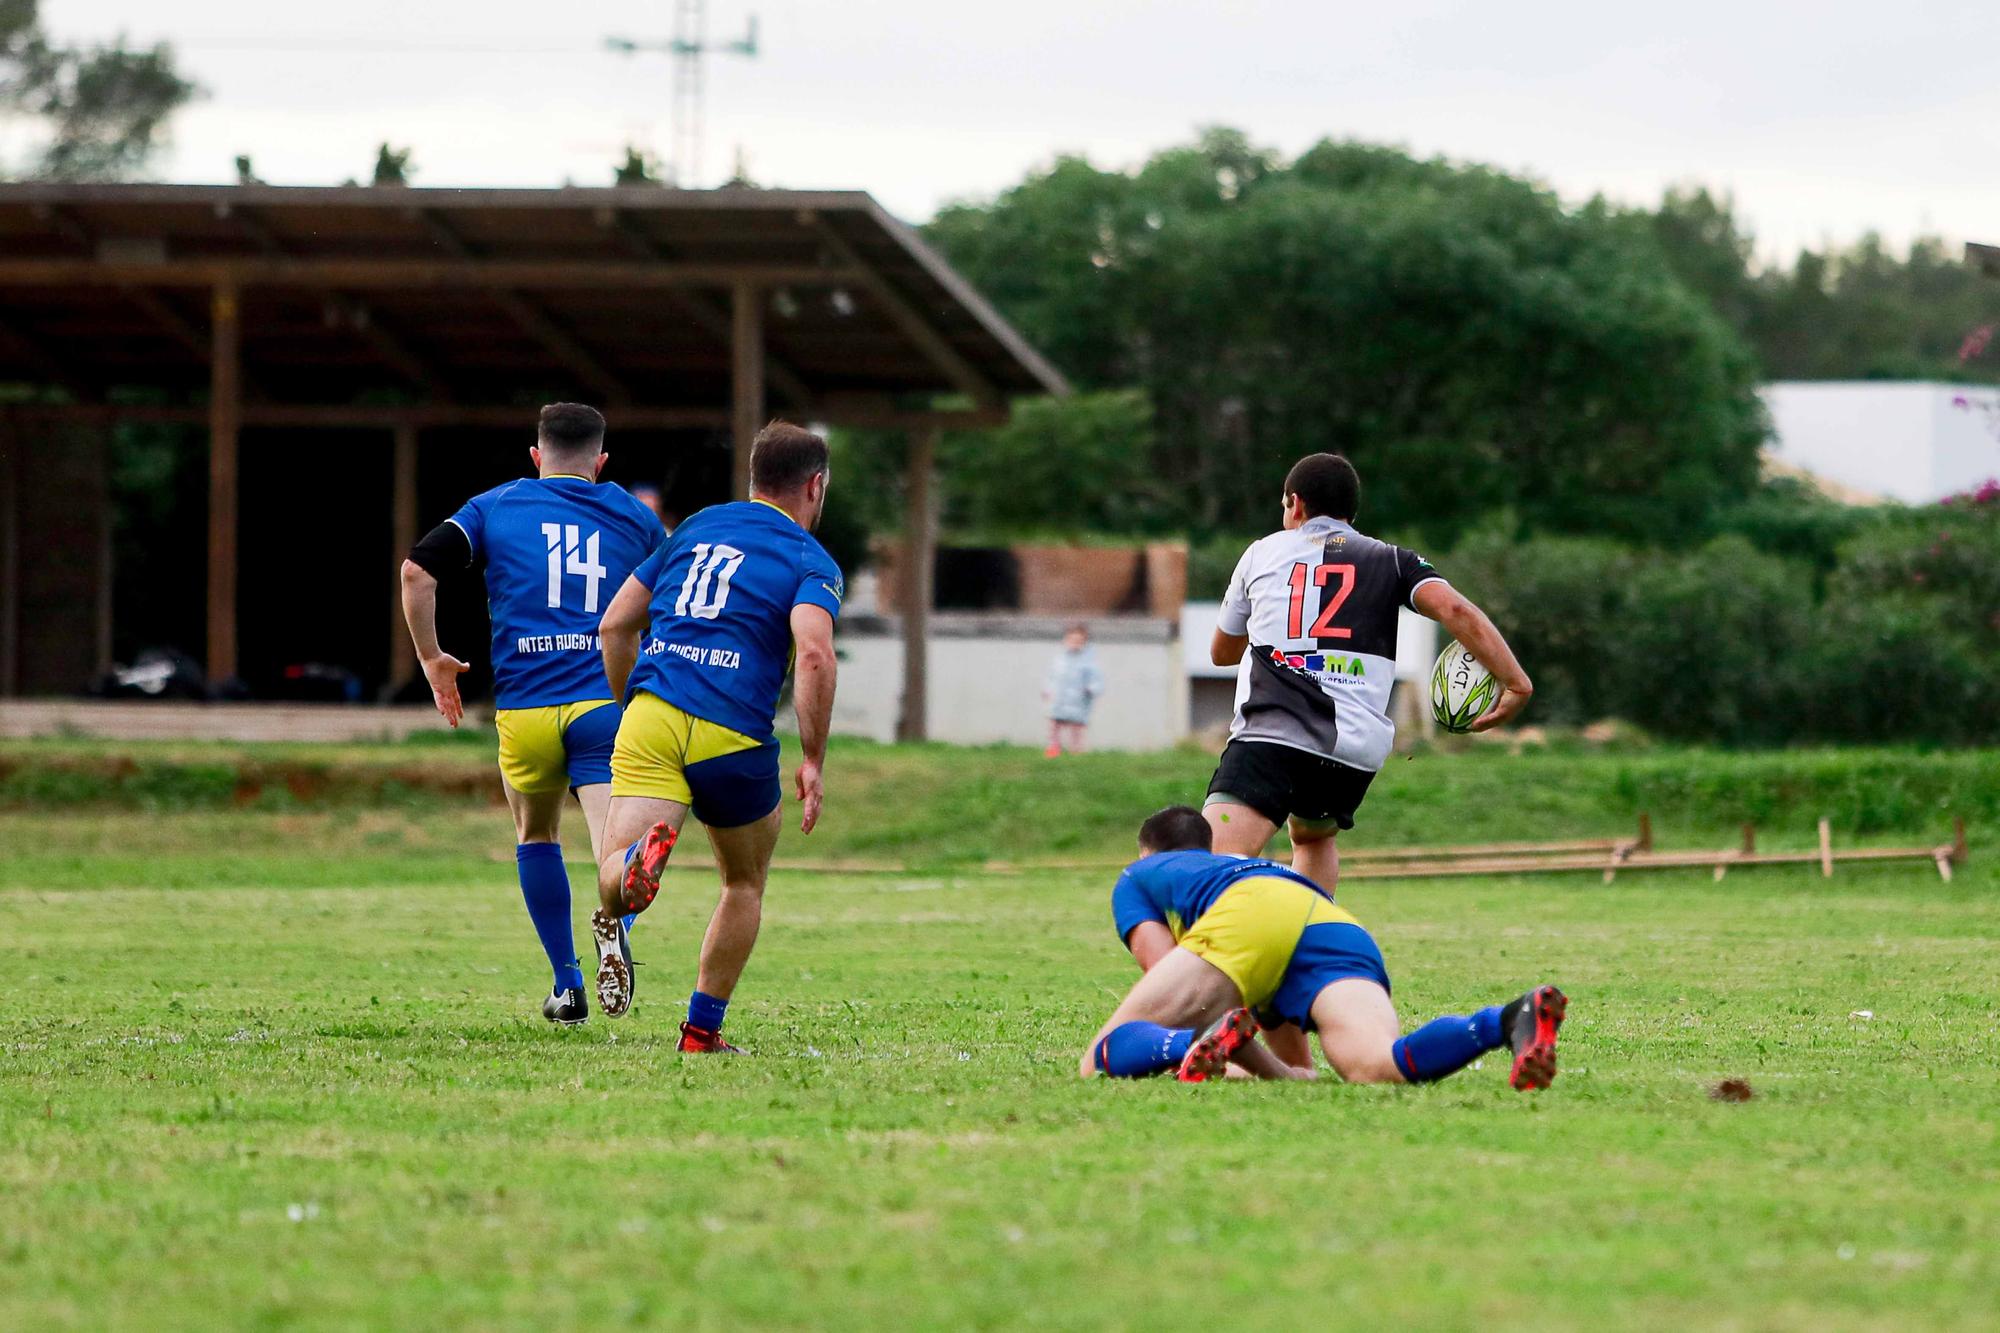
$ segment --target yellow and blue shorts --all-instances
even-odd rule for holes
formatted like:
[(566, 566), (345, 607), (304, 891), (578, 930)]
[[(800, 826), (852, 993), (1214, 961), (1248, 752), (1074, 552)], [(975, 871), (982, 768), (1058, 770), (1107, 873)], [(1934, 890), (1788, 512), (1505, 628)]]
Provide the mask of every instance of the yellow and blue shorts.
[(1378, 947), (1364, 927), (1321, 893), (1294, 879), (1257, 875), (1232, 884), (1180, 937), (1178, 943), (1226, 974), (1267, 1027), (1284, 1020), (1310, 1029), (1309, 1012), (1320, 991), (1333, 981), (1359, 976), (1389, 989), (1389, 979)]
[(613, 797), (630, 796), (672, 800), (689, 806), (698, 820), (711, 827), (728, 828), (757, 822), (770, 814), (780, 804), (779, 747), (775, 739), (760, 740), (694, 715), (642, 689), (629, 699), (610, 762)]
[(532, 796), (611, 781), (611, 755), (622, 712), (613, 700), (601, 699), (549, 706), (496, 710), (495, 720), (499, 736), (499, 764), (505, 781), (515, 789)]

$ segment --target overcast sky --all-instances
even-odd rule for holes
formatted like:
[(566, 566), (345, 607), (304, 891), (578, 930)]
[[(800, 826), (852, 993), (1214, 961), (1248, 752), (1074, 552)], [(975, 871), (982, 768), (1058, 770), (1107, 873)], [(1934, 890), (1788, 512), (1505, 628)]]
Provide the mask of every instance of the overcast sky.
[[(1733, 192), (1768, 255), (1877, 230), (1899, 243), (1921, 233), (2000, 240), (2000, 3), (1904, 0), (1894, 3), (1684, 0), (1676, 6), (1552, 3), (1120, 0), (1022, 0), (977, 6), (938, 0), (709, 0), (711, 38), (738, 36), (751, 12), (762, 22), (760, 58), (709, 60), (707, 159), (709, 181), (727, 174), (739, 145), (754, 179), (771, 186), (864, 188), (914, 222), (953, 198), (989, 196), (1062, 152), (1082, 152), (1102, 166), (1126, 166), (1210, 123), (1231, 124), (1288, 153), (1333, 134), (1527, 171), (1577, 201), (1595, 193), (1650, 203), (1672, 182), (1699, 182)], [(228, 181), (240, 152), (272, 183), (333, 183), (368, 171), (378, 141), (414, 146), (419, 185), (601, 184), (625, 141), (669, 147), (670, 62), (605, 53), (605, 34), (668, 35), (672, 0), (345, 0), (339, 5), (275, 5), (266, 0), (43, 0), (46, 24), (66, 39), (170, 39), (209, 95), (181, 116), (158, 174), (174, 181)]]

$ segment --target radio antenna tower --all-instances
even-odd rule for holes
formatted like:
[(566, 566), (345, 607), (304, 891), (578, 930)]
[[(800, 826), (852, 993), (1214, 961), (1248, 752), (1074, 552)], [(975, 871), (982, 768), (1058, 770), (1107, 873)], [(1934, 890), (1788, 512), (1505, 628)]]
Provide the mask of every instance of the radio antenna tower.
[(755, 15), (749, 17), (744, 38), (711, 44), (706, 37), (706, 0), (675, 0), (673, 36), (666, 40), (638, 40), (615, 36), (605, 38), (606, 49), (625, 55), (656, 52), (673, 56), (672, 149), (667, 171), (673, 184), (685, 188), (697, 188), (701, 184), (704, 135), (704, 57), (716, 53), (754, 59), (758, 54), (758, 25)]

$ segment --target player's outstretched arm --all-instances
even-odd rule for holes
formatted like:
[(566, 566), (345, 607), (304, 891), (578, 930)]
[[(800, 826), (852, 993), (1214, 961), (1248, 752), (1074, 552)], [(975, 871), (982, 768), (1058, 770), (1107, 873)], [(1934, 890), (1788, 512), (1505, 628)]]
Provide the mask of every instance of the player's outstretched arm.
[(401, 566), (401, 592), (404, 615), (420, 663), (432, 691), (437, 709), (453, 728), (457, 727), (464, 713), (457, 677), (469, 669), (468, 664), (444, 652), (439, 645), (436, 630), (436, 598), (438, 581), (431, 573), (407, 558)]
[(790, 621), (795, 647), (794, 701), (798, 719), (802, 756), (796, 777), (797, 791), (802, 804), (801, 832), (810, 833), (818, 820), (823, 798), (823, 766), (836, 685), (837, 665), (833, 644), (833, 616), (823, 607), (803, 602), (791, 608)]
[(1533, 693), (1532, 683), (1498, 629), (1481, 609), (1440, 578), (1418, 586), (1413, 599), (1416, 611), (1442, 624), (1499, 682), (1502, 692), (1492, 708), (1471, 723), (1471, 730), (1482, 731), (1496, 727), (1514, 718), (1524, 709)]
[(614, 699), (622, 700), (626, 695), (628, 680), (638, 657), (640, 635), (650, 621), (651, 588), (637, 577), (628, 577), (610, 604), (600, 622), (599, 633), (606, 674)]

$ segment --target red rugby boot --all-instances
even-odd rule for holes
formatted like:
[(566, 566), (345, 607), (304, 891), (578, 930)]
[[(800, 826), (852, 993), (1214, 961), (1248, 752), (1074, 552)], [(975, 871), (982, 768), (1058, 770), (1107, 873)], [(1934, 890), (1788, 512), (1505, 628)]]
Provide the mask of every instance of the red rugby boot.
[(1259, 1026), (1248, 1008), (1237, 1008), (1220, 1018), (1192, 1043), (1183, 1059), (1176, 1077), (1180, 1082), (1202, 1082), (1221, 1077), (1225, 1074), (1231, 1055), (1255, 1038)]
[(701, 1053), (744, 1054), (742, 1050), (723, 1040), (718, 1032), (696, 1027), (684, 1021), (680, 1029), (681, 1034), (677, 1049), (682, 1053)]
[(638, 913), (649, 907), (659, 891), (661, 875), (677, 839), (677, 831), (664, 821), (656, 824), (642, 837), (627, 864), (620, 888), (625, 913)]
[(1548, 1089), (1556, 1075), (1556, 1051), (1558, 1031), (1566, 1016), (1567, 998), (1555, 985), (1543, 985), (1530, 992), (1514, 1021), (1514, 1030), (1507, 1035), (1514, 1058), (1509, 1078), (1510, 1086), (1521, 1091)]

